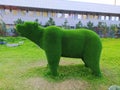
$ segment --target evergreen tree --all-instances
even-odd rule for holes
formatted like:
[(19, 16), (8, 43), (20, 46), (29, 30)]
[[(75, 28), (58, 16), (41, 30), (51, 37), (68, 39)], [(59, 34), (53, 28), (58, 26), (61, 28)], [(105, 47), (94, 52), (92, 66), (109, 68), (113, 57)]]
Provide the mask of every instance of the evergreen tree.
[(41, 27), (42, 25), (41, 21), (39, 24), (39, 19), (35, 19), (34, 22), (38, 23)]
[(87, 28), (91, 30), (95, 29), (94, 28), (94, 25), (90, 20), (87, 24)]
[(37, 19), (36, 18), (34, 22), (38, 22), (37, 23), (40, 21)]
[(2, 21), (4, 20), (0, 19), (0, 36), (5, 36), (7, 28), (6, 30), (6, 24)]
[(17, 24), (23, 24), (25, 22), (21, 19), (19, 18), (15, 21), (14, 22), (15, 26)]
[(76, 29), (82, 28), (83, 26), (81, 21), (79, 21), (76, 25)]
[(53, 25), (55, 25), (55, 20), (54, 22), (53, 18), (50, 17), (48, 21), (46, 22), (45, 27)]
[(118, 29), (118, 26), (116, 24), (112, 24), (110, 27), (111, 29), (112, 30), (116, 33)]
[(62, 26), (63, 28), (68, 29), (71, 27), (68, 25), (68, 22), (69, 21), (65, 20)]
[(109, 29), (109, 28), (105, 22), (98, 22), (98, 28), (100, 32), (101, 30), (102, 36), (103, 37), (107, 37), (107, 33)]

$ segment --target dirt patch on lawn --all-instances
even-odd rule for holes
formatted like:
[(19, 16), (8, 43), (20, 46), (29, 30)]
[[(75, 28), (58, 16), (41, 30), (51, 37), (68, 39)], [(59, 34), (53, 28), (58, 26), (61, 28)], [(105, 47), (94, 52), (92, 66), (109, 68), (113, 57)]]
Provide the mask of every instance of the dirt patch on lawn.
[(89, 87), (87, 82), (78, 80), (70, 79), (72, 80), (66, 80), (62, 82), (50, 82), (46, 80), (45, 80), (42, 78), (28, 78), (30, 79), (26, 80), (24, 85), (26, 89), (24, 90), (87, 90), (85, 89)]
[[(39, 77), (30, 77), (22, 83), (23, 85), (23, 89), (26, 90), (87, 90), (89, 88), (89, 84), (85, 81), (81, 80), (71, 79), (67, 80), (69, 79), (62, 81), (55, 82), (51, 81), (53, 82), (47, 81), (47, 80), (43, 78), (38, 76)], [(62, 57), (60, 61), (60, 66), (63, 65), (75, 65), (80, 63), (83, 64), (80, 60), (76, 59), (78, 60), (74, 60), (76, 61), (70, 59), (70, 60), (67, 59), (65, 60), (64, 61)], [(31, 63), (30, 65), (30, 68), (43, 67), (47, 66), (47, 61), (44, 61), (42, 60), (35, 63)]]
[[(74, 60), (70, 58), (61, 58), (60, 61), (59, 65), (61, 66), (62, 65), (72, 65), (81, 64), (85, 64), (81, 61), (83, 60), (77, 59)], [(45, 60), (41, 60), (37, 62), (31, 63), (31, 67), (36, 67), (47, 66), (48, 62), (47, 64), (47, 59)]]

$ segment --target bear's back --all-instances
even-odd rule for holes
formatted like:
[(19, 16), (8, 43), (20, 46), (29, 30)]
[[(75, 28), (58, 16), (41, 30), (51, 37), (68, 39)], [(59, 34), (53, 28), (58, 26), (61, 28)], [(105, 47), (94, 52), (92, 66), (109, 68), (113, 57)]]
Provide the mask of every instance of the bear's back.
[(84, 53), (84, 49), (86, 46), (87, 45), (92, 42), (93, 44), (96, 39), (99, 43), (99, 36), (94, 32), (90, 30), (84, 29), (80, 29), (78, 30), (65, 30), (63, 31), (62, 42), (62, 56), (65, 57), (66, 57), (81, 58), (82, 56), (83, 51)]

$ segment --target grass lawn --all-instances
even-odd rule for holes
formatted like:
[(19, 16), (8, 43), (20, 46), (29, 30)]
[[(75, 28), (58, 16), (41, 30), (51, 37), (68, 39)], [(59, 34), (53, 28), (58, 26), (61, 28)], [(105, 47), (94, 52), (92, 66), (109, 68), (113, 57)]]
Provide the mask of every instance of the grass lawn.
[(47, 74), (47, 60), (45, 56), (44, 51), (37, 46), (35, 44), (24, 38), (16, 37), (18, 38), (14, 38), (6, 37), (8, 38), (3, 38), (10, 43), (17, 43), (20, 41), (24, 41), (24, 44), (20, 46), (14, 47), (8, 47), (5, 45), (0, 45), (0, 90), (108, 90), (108, 88), (112, 85), (120, 85), (120, 39), (101, 39), (103, 44), (103, 49), (100, 63), (102, 74), (104, 76), (100, 77), (102, 78), (93, 76), (88, 68), (84, 67), (83, 61), (79, 59), (69, 58), (61, 58), (59, 70), (60, 75), (57, 77), (52, 77), (48, 75)]

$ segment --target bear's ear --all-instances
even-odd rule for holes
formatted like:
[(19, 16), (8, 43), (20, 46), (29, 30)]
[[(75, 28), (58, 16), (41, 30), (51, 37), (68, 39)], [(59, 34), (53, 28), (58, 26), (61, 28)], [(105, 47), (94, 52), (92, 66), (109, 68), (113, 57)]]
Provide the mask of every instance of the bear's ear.
[(24, 29), (24, 24), (17, 24), (16, 27), (16, 31), (21, 35), (23, 32), (25, 28)]
[(16, 27), (16, 29), (19, 33), (20, 29), (21, 31), (23, 26), (22, 24), (17, 24)]
[(24, 24), (25, 26), (29, 26), (33, 25), (33, 22), (25, 22)]

